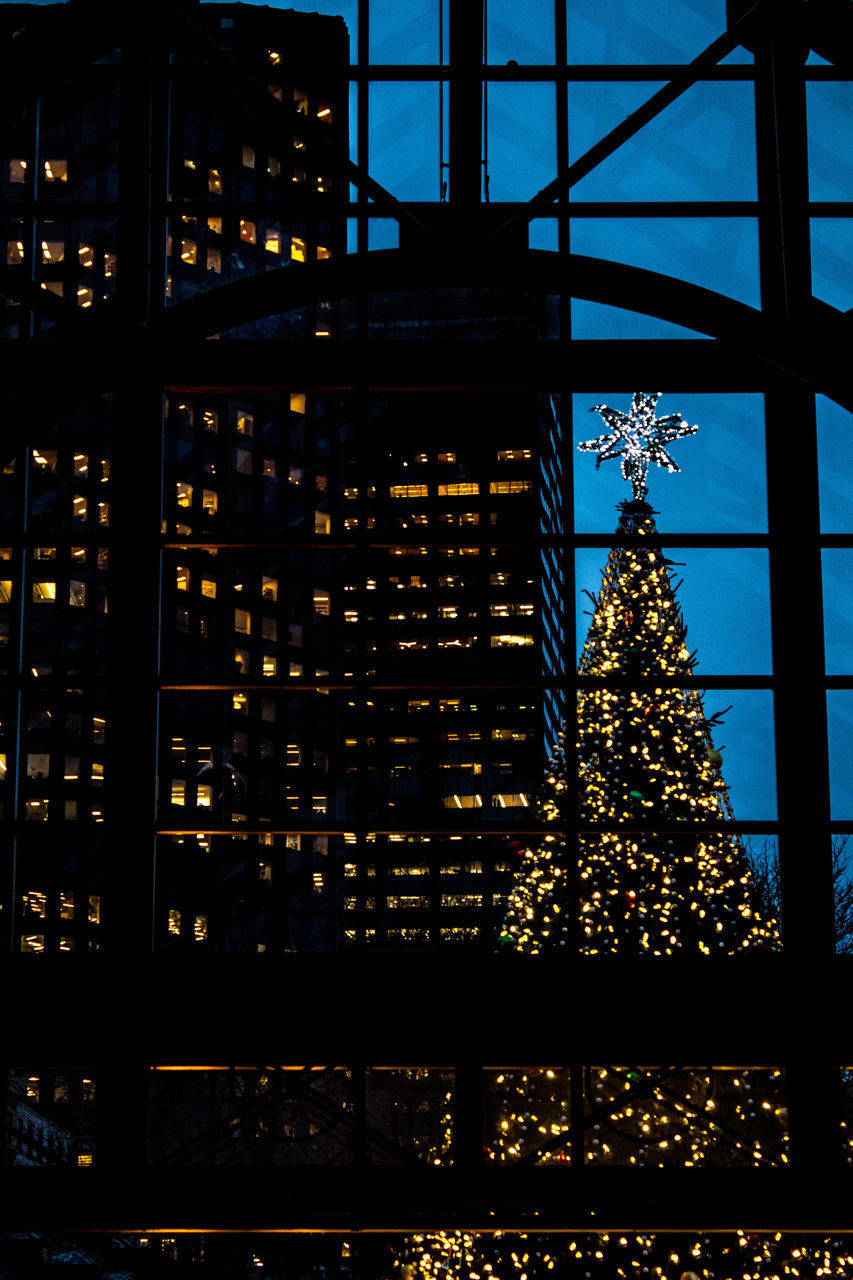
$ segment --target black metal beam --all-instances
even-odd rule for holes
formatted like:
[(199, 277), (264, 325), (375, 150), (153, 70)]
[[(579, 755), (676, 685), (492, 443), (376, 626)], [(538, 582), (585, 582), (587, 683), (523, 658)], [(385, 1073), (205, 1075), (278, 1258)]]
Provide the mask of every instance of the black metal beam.
[[(845, 957), (814, 959), (805, 981), (801, 959), (781, 953), (700, 961), (557, 956), (536, 958), (451, 951), (437, 954), (203, 955), (165, 952), (124, 967), (105, 955), (49, 956), (10, 956), (6, 962), (8, 983), (21, 1010), (51, 1010), (51, 1016), (22, 1017), (7, 1027), (7, 1056), (15, 1066), (86, 1067), (119, 1042), (124, 1060), (141, 1064), (342, 1061), (358, 1052), (374, 1063), (447, 1065), (462, 1060), (506, 1065), (508, 1052), (522, 1065), (630, 1061), (777, 1065), (792, 1060), (840, 1065), (853, 1062), (853, 1025), (839, 1015), (837, 992), (853, 980), (853, 961)], [(809, 1101), (816, 1124), (822, 1103), (819, 1095)], [(791, 1034), (798, 1027), (820, 1029), (812, 1036)]]

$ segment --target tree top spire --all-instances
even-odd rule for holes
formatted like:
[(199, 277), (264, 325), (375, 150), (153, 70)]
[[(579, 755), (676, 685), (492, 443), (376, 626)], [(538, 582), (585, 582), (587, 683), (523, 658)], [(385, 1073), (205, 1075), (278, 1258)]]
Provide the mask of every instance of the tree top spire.
[(696, 433), (699, 427), (687, 424), (679, 412), (660, 418), (655, 417), (655, 406), (662, 393), (648, 393), (638, 392), (633, 395), (631, 407), (626, 413), (603, 405), (593, 406), (590, 411), (599, 413), (610, 430), (597, 438), (577, 444), (580, 451), (593, 451), (597, 453), (596, 468), (604, 461), (620, 458), (623, 478), (631, 482), (634, 500), (643, 501), (647, 495), (646, 476), (650, 462), (665, 467), (670, 473), (681, 470), (663, 446), (673, 441)]

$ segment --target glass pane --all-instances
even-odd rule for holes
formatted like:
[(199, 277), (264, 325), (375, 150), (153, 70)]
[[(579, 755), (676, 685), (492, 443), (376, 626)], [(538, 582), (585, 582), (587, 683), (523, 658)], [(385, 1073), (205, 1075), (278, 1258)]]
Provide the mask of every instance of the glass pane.
[(175, 1068), (153, 1069), (150, 1075), (148, 1119), (148, 1157), (150, 1165), (185, 1166), (260, 1166), (348, 1164), (352, 1159), (353, 1129), (350, 1071), (342, 1067), (269, 1067), (262, 1069), (237, 1068), (209, 1069)]
[(530, 0), (521, 8), (510, 0), (489, 0), (487, 12), (486, 60), (490, 64), (505, 64), (513, 61), (521, 65), (532, 64), (553, 63), (555, 58), (555, 0)]
[(581, 299), (571, 299), (572, 335), (575, 339), (604, 339), (613, 340), (636, 339), (708, 339), (709, 335), (638, 312)]
[[(691, 61), (726, 30), (726, 0), (662, 0), (652, 5), (638, 3), (634, 0), (619, 0), (605, 6), (594, 0), (570, 0), (567, 7), (569, 63), (675, 63)], [(746, 50), (737, 49), (734, 61), (752, 61)]]
[(412, 1164), (412, 1157), (432, 1166), (445, 1166), (453, 1163), (455, 1104), (453, 1071), (434, 1068), (416, 1068), (372, 1067), (366, 1071), (366, 1098), (367, 1152), (369, 1163), (389, 1165)]
[(832, 690), (827, 693), (827, 701), (831, 818), (846, 822), (853, 814), (853, 690)]
[(5, 1136), (5, 1164), (15, 1167), (92, 1168), (96, 1162), (95, 1119), (95, 1073), (91, 1070), (36, 1069), (9, 1069), (6, 1085), (7, 1122)]
[[(687, 627), (687, 650), (696, 654), (695, 675), (764, 674), (772, 671), (769, 606), (769, 563), (766, 549), (742, 548), (723, 550), (667, 547), (642, 552), (627, 548), (611, 554), (609, 573), (621, 577), (628, 595), (635, 600), (654, 603), (656, 595), (641, 596), (641, 587), (648, 584), (645, 557), (655, 555), (655, 574), (668, 575), (670, 586), (662, 582), (660, 600), (667, 604), (673, 634), (680, 633), (676, 615), (680, 612)], [(590, 594), (596, 597), (601, 587), (605, 552), (598, 547), (579, 550), (576, 557), (576, 584), (580, 612), (577, 625), (578, 649), (582, 649), (589, 627)], [(632, 636), (642, 636), (645, 628), (637, 615), (629, 627)], [(653, 626), (659, 626), (655, 612)]]
[[(612, 736), (600, 728), (614, 718), (614, 724), (629, 745), (636, 745), (638, 787), (628, 787), (620, 777), (621, 761), (602, 792), (588, 793), (593, 809), (600, 803), (604, 807), (595, 820), (601, 821), (611, 802), (625, 808), (627, 822), (638, 813), (666, 812), (667, 821), (694, 820), (697, 813), (719, 807), (721, 819), (768, 820), (776, 818), (775, 756), (772, 694), (768, 690), (716, 689), (706, 691), (665, 689), (659, 694), (638, 689), (621, 692), (589, 690), (579, 707), (579, 720), (589, 727), (587, 772), (597, 767), (593, 756), (612, 749), (606, 745)], [(679, 791), (663, 777), (680, 776), (672, 760), (682, 756), (682, 770), (689, 766), (696, 785)], [(652, 736), (655, 748), (645, 740), (652, 727), (659, 727), (658, 718), (666, 720), (664, 737)], [(644, 743), (650, 754), (642, 754)]]
[(776, 1167), (788, 1164), (787, 1092), (784, 1074), (781, 1069), (725, 1067), (704, 1068), (592, 1066), (585, 1069), (586, 1156), (587, 1163), (663, 1167), (741, 1166)]
[(822, 575), (826, 669), (828, 675), (853, 675), (853, 549), (832, 549), (822, 551)]
[(851, 138), (850, 121), (853, 110), (853, 84), (844, 81), (834, 82), (807, 82), (806, 90), (808, 133), (809, 187), (811, 200), (850, 201), (853, 197), (853, 142)]
[(508, 83), (492, 82), (487, 85), (488, 101), (488, 132), (487, 197), (493, 201), (521, 201), (529, 199), (556, 177), (556, 102), (554, 84), (538, 83)]
[(853, 306), (853, 218), (811, 218), (810, 223), (812, 263), (812, 288), (814, 295), (833, 306), (845, 312)]
[[(690, 88), (572, 188), (573, 199), (606, 201), (619, 200), (752, 200), (756, 198), (754, 92), (751, 84), (728, 82), (724, 84), (700, 83)], [(570, 162), (578, 158), (661, 86), (651, 83), (634, 84), (569, 82), (569, 112)]]
[(369, 118), (370, 122), (369, 169), (371, 176), (399, 200), (437, 201), (440, 197), (441, 174), (439, 147), (439, 85), (435, 83), (396, 83), (372, 82), (369, 87)]
[(850, 449), (850, 439), (853, 428), (853, 415), (832, 400), (817, 394), (815, 401), (817, 424), (821, 528), (823, 533), (847, 533), (853, 528), (853, 453)]
[(572, 250), (577, 253), (625, 263), (685, 280), (757, 307), (760, 299), (758, 261), (757, 223), (755, 219), (739, 218), (576, 218), (572, 220)]
[(845, 955), (853, 955), (853, 850), (850, 833), (837, 833), (832, 835), (832, 861), (834, 908), (834, 937), (836, 954)]
[[(680, 471), (673, 475), (658, 467), (651, 467), (648, 477), (649, 501), (657, 510), (656, 527), (687, 532), (758, 532), (767, 530), (764, 402), (762, 395), (737, 393), (722, 394), (664, 393), (655, 410), (659, 418), (678, 411), (690, 425), (698, 424), (698, 433), (667, 446)], [(575, 527), (584, 532), (610, 532), (617, 524), (616, 504), (630, 496), (630, 488), (621, 476), (619, 463), (613, 460), (596, 469), (593, 456), (574, 449)], [(601, 404), (626, 412), (631, 404), (631, 394), (625, 393), (576, 394), (573, 398), (573, 435), (575, 443), (597, 437), (605, 426), (593, 408)]]
[(485, 1154), (488, 1161), (503, 1164), (514, 1164), (521, 1160), (538, 1165), (567, 1165), (571, 1158), (570, 1146), (571, 1130), (570, 1072), (567, 1067), (510, 1067), (501, 1069), (489, 1068), (485, 1071)]
[(369, 58), (373, 64), (434, 64), (440, 61), (439, 37), (440, 31), (439, 6), (444, 0), (408, 0), (404, 5), (395, 0), (371, 0), (369, 9), (370, 25)]

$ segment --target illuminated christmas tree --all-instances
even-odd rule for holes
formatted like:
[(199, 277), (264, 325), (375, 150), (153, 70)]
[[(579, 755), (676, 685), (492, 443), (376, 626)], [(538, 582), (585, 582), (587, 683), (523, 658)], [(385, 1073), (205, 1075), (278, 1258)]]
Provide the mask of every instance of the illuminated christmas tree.
[[(779, 943), (776, 920), (765, 918), (748, 857), (736, 832), (706, 830), (734, 819), (712, 733), (719, 716), (706, 717), (700, 690), (679, 685), (693, 676), (694, 659), (687, 650), (684, 623), (672, 583), (671, 566), (659, 545), (653, 510), (646, 500), (646, 471), (650, 462), (678, 471), (664, 445), (696, 431), (676, 415), (655, 419), (656, 394), (638, 393), (628, 414), (596, 405), (612, 431), (578, 447), (598, 452), (598, 462), (621, 458), (623, 476), (632, 483), (633, 500), (621, 502), (615, 545), (609, 556), (579, 666), (579, 675), (592, 680), (609, 677), (619, 685), (581, 688), (578, 695), (577, 788), (569, 783), (563, 740), (548, 763), (537, 812), (557, 833), (576, 804), (580, 822), (602, 828), (579, 839), (579, 949), (583, 954), (730, 954), (751, 949), (775, 949)], [(571, 853), (563, 835), (554, 834), (526, 852), (508, 904), (501, 945), (534, 955), (572, 943), (568, 898), (572, 881)]]
[[(627, 414), (596, 405), (611, 432), (579, 447), (597, 452), (599, 462), (619, 458), (633, 498), (620, 504), (616, 543), (608, 558), (580, 662), (576, 780), (568, 776), (563, 736), (548, 764), (536, 811), (555, 830), (523, 853), (500, 938), (500, 949), (536, 955), (575, 945), (583, 954), (660, 955), (679, 953), (711, 955), (779, 948), (778, 924), (766, 914), (743, 842), (729, 827), (734, 819), (713, 734), (720, 717), (707, 715), (692, 678), (695, 661), (688, 651), (669, 563), (661, 550), (645, 483), (649, 462), (678, 471), (665, 445), (697, 431), (677, 415), (655, 419), (656, 393), (638, 393)], [(570, 1115), (567, 1072), (535, 1068), (503, 1072), (485, 1157), (495, 1163), (565, 1163), (572, 1131), (582, 1130), (584, 1162), (692, 1168), (704, 1165), (783, 1166), (788, 1163), (784, 1077), (778, 1069), (715, 1069), (696, 1066), (589, 1066), (584, 1069), (582, 1117)], [(564, 1275), (709, 1277), (713, 1271), (754, 1280), (783, 1275), (849, 1274), (853, 1259), (834, 1241), (803, 1251), (775, 1237), (738, 1235), (732, 1243), (684, 1237), (674, 1252), (669, 1241), (651, 1234), (579, 1236), (554, 1245), (531, 1236), (478, 1237), (464, 1232), (436, 1232), (410, 1241), (400, 1262), (405, 1274), (425, 1280), (450, 1275), (476, 1280)], [(570, 806), (576, 807), (584, 831), (575, 849), (564, 836)], [(580, 891), (576, 925), (569, 906), (576, 866)]]

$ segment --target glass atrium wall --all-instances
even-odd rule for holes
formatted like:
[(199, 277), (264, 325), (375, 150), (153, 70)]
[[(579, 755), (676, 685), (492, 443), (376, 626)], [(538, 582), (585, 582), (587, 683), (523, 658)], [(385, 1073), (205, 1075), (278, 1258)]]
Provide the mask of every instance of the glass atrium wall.
[[(8, 832), (0, 885), (3, 962), (20, 1008), (9, 1031), (4, 1189), (13, 1231), (66, 1234), (70, 1261), (90, 1228), (114, 1233), (98, 1265), (134, 1275), (150, 1263), (366, 1276), (559, 1272), (726, 1276), (782, 1274), (847, 1273), (849, 1032), (837, 1006), (853, 935), (850, 869), (850, 392), (846, 375), (850, 13), (843, 3), (769, 6), (681, 0), (624, 4), (329, 0), (282, 9), (250, 4), (158, 4), (141, 14), (70, 3), (0, 6), (4, 66), (0, 296), (7, 363), (0, 504), (3, 818)], [(313, 1245), (210, 1244), (215, 1230), (344, 1232)], [(645, 433), (637, 428), (637, 385), (664, 386)], [(4, 1240), (15, 1280), (42, 1263)], [(491, 1231), (523, 1233), (498, 1249)]]

